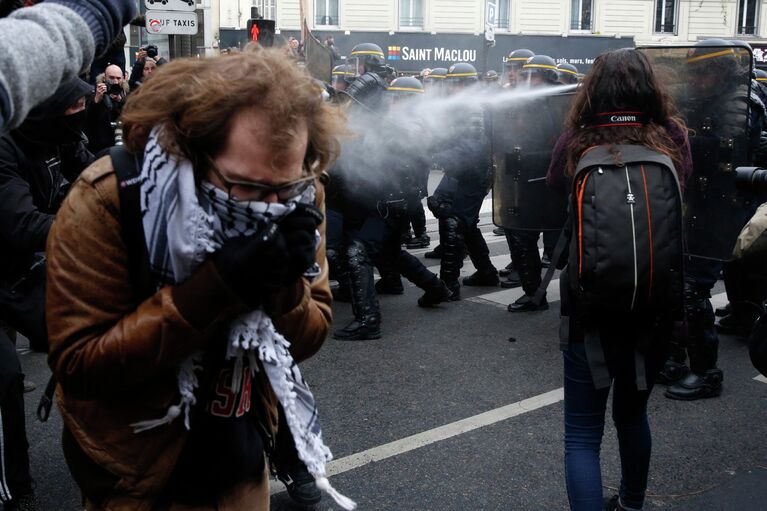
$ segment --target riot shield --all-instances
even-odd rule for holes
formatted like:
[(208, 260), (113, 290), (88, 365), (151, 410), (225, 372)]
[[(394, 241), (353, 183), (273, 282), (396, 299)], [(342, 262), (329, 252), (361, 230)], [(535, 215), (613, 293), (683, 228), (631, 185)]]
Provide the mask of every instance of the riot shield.
[(750, 164), (749, 129), (749, 97), (751, 73), (751, 50), (740, 46), (698, 46), (639, 47), (649, 57), (661, 81), (666, 84), (688, 129), (693, 161), (693, 175), (687, 179), (685, 194), (685, 222), (688, 255), (701, 258), (726, 261), (730, 259), (737, 237), (748, 216), (746, 202), (737, 189), (734, 169)]
[(574, 95), (574, 88), (567, 92), (560, 92), (521, 101), (494, 108), (492, 112), (492, 149), (495, 168), (493, 191), (493, 220), (496, 225), (510, 229), (542, 231), (562, 229), (566, 220), (567, 195), (547, 186), (546, 177), (553, 147), (564, 129), (565, 117)]
[(326, 83), (330, 83), (332, 76), (332, 70), (334, 63), (334, 57), (332, 51), (318, 40), (307, 28), (306, 31), (307, 36), (304, 42), (305, 65), (307, 70), (312, 77)]

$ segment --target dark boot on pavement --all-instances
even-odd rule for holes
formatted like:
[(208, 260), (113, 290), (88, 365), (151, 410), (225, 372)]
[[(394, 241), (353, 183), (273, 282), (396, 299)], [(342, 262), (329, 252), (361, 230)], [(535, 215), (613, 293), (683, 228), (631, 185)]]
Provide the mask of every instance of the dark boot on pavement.
[(620, 504), (620, 500), (618, 494), (606, 499), (605, 498), (603, 506), (603, 511), (626, 511), (626, 509)]
[(723, 317), (729, 315), (731, 312), (731, 304), (729, 303), (724, 306), (716, 308), (715, 311), (715, 316), (718, 317)]
[(542, 268), (549, 268), (551, 264), (551, 258), (550, 254), (543, 253), (541, 260), (541, 264)]
[(498, 275), (501, 277), (505, 277), (511, 274), (514, 270), (513, 262), (509, 262), (506, 266), (498, 271)]
[(407, 249), (412, 249), (427, 248), (430, 243), (430, 238), (428, 234), (424, 233), (419, 236), (415, 236), (404, 244)]
[(690, 370), (686, 364), (668, 359), (656, 378), (656, 383), (667, 385), (671, 385), (686, 377)]
[(522, 283), (518, 272), (514, 270), (504, 279), (500, 283), (501, 287), (507, 289), (521, 287)]
[(448, 297), (448, 301), (457, 301), (461, 300), (461, 284), (456, 280), (454, 281), (443, 281), (450, 292), (450, 296)]
[(485, 269), (485, 268), (478, 270), (471, 275), (462, 280), (463, 285), (468, 286), (484, 286), (493, 287), (498, 286), (499, 280), (497, 272), (494, 268), (490, 267)]
[(441, 259), (442, 257), (442, 249), (441, 245), (437, 245), (432, 250), (427, 252), (424, 254), (424, 258), (429, 259)]
[(514, 313), (521, 312), (528, 312), (548, 310), (549, 306), (545, 296), (542, 300), (541, 303), (537, 305), (533, 302), (533, 298), (527, 295), (523, 295), (513, 303), (508, 305), (507, 310)]
[(404, 287), (400, 275), (385, 275), (375, 283), (375, 289), (378, 294), (400, 295), (404, 293)]
[(301, 464), (296, 466), (284, 473), (278, 473), (277, 478), (284, 484), (291, 499), (297, 504), (304, 506), (312, 506), (318, 504), (321, 500), (322, 496), (320, 491), (316, 486), (314, 478), (308, 471), (305, 465)]
[(506, 233), (504, 228), (502, 227), (495, 227), (492, 232), (493, 232), (494, 235), (499, 236), (505, 236)]
[(719, 369), (709, 369), (702, 375), (691, 372), (683, 379), (677, 383), (667, 388), (664, 394), (667, 398), (682, 400), (694, 400), (719, 396), (722, 390), (723, 372)]
[(756, 321), (761, 315), (763, 311), (760, 305), (749, 302), (738, 302), (737, 304), (733, 303), (730, 304), (730, 314), (720, 318), (716, 326), (719, 333), (733, 335), (743, 337), (748, 337)]
[(418, 299), (418, 305), (421, 307), (430, 307), (449, 300), (452, 296), (452, 292), (442, 280), (437, 278), (432, 288), (426, 289), (424, 294)]

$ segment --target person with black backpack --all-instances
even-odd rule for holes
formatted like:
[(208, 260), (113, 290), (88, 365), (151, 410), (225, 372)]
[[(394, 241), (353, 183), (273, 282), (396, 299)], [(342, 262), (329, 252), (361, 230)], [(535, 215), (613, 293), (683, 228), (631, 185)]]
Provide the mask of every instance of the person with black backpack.
[[(692, 166), (686, 131), (669, 96), (655, 74), (646, 56), (634, 49), (622, 49), (600, 55), (578, 91), (567, 119), (567, 129), (555, 146), (547, 180), (550, 186), (571, 187), (570, 219), (553, 259), (557, 260), (569, 238), (569, 262), (561, 276), (562, 312), (561, 339), (564, 352), (565, 432), (565, 471), (570, 508), (577, 511), (616, 510), (640, 510), (644, 506), (652, 439), (647, 418), (647, 403), (656, 375), (665, 361), (666, 344), (674, 320), (681, 316), (683, 243), (681, 187)], [(613, 418), (618, 434), (622, 472), (619, 494), (603, 501), (599, 458), (607, 399), (612, 385), (613, 389)]]

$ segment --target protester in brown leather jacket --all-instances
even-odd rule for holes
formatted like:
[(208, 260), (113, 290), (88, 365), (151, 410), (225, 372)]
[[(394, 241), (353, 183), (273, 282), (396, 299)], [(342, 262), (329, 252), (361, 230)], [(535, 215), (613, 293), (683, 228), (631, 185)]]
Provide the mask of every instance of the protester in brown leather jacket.
[[(277, 398), (283, 399), (270, 368), (275, 359), (297, 363), (317, 352), (326, 335), (331, 315), (324, 237), (324, 189), (319, 176), (337, 155), (339, 120), (315, 92), (311, 78), (273, 50), (262, 50), (211, 59), (174, 61), (163, 68), (128, 101), (123, 115), (126, 146), (135, 155), (144, 155), (140, 176), (143, 225), (149, 260), (158, 291), (143, 300), (130, 281), (128, 251), (121, 228), (118, 183), (109, 157), (101, 158), (80, 176), (58, 214), (49, 238), (47, 313), (51, 345), (49, 362), (60, 384), (57, 395), (65, 426), (63, 441), (66, 460), (90, 510), (211, 509), (269, 509), (264, 453), (275, 428)], [(275, 328), (274, 344), (266, 344), (258, 330), (258, 345), (276, 347), (269, 357), (236, 343), (246, 338), (253, 318)], [(289, 357), (279, 334), (290, 342)], [(246, 333), (232, 335), (236, 327)]]

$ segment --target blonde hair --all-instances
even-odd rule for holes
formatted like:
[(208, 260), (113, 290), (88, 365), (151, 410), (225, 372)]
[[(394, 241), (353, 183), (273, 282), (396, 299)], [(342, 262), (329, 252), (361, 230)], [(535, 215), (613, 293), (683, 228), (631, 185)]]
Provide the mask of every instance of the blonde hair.
[(207, 169), (207, 160), (214, 157), (223, 149), (235, 114), (251, 108), (266, 113), (270, 126), (270, 144), (274, 151), (274, 161), (296, 136), (295, 128), (302, 119), (306, 122), (309, 137), (305, 162), (307, 167), (317, 174), (332, 165), (340, 151), (338, 137), (343, 131), (343, 118), (337, 108), (323, 101), (312, 78), (279, 50), (247, 47), (245, 52), (203, 59), (179, 59), (162, 66), (127, 101), (122, 117), (125, 145), (131, 152), (142, 152), (152, 128), (161, 127), (159, 139), (164, 149), (175, 156), (190, 159), (197, 173)]

